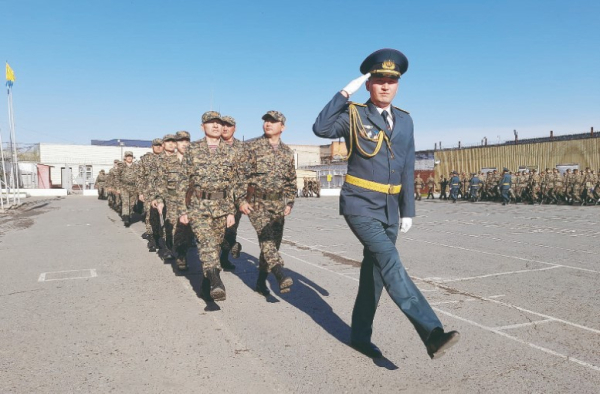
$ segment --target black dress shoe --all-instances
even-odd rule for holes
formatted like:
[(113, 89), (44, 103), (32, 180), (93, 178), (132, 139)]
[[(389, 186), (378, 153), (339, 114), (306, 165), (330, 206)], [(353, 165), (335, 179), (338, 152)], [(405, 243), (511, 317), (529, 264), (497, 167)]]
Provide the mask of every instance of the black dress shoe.
[(377, 346), (370, 342), (359, 342), (351, 341), (351, 347), (369, 357), (374, 358), (382, 358), (383, 356), (381, 350)]
[(426, 345), (428, 354), (432, 360), (434, 359), (442, 357), (448, 349), (457, 343), (461, 335), (456, 331), (451, 331), (446, 333), (439, 329), (435, 329), (431, 334), (428, 340)]

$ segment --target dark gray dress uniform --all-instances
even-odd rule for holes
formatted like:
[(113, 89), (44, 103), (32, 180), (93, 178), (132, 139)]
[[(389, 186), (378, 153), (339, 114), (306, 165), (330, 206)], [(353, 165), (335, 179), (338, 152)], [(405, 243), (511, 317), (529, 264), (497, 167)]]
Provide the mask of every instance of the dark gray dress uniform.
[[(337, 93), (321, 112), (313, 126), (313, 132), (319, 137), (335, 139), (344, 137), (350, 156), (348, 160), (348, 173), (340, 195), (340, 213), (344, 216), (352, 231), (364, 246), (358, 293), (352, 316), (351, 344), (371, 357), (381, 357), (379, 349), (371, 343), (372, 325), (383, 287), (387, 290), (392, 299), (413, 324), (432, 358), (437, 357), (435, 340), (443, 335), (443, 326), (426, 300), (408, 275), (400, 260), (395, 244), (398, 234), (400, 217), (415, 217), (414, 180), (415, 150), (414, 145), (413, 122), (408, 112), (390, 106), (394, 127), (389, 131), (384, 119), (370, 100), (364, 104), (349, 103), (342, 93)], [(381, 133), (385, 133), (384, 141), (377, 152), (377, 139), (382, 137)], [(362, 123), (362, 127), (354, 127)]]

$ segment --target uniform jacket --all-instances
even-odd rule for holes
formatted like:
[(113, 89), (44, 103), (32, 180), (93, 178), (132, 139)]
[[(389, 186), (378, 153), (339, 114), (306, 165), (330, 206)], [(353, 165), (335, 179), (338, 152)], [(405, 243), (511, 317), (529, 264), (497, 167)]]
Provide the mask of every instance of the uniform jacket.
[(115, 171), (115, 185), (117, 189), (122, 190), (126, 190), (132, 192), (136, 192), (137, 172), (137, 163), (132, 163), (129, 165), (126, 163), (120, 163)]
[[(355, 215), (371, 217), (387, 224), (395, 224), (399, 222), (399, 217), (415, 217), (414, 186), (414, 173), (415, 157), (413, 123), (411, 116), (406, 112), (394, 107), (390, 111), (394, 121), (393, 131), (389, 132), (382, 117), (378, 112), (374, 104), (369, 100), (366, 104), (357, 104), (358, 113), (366, 130), (374, 136), (381, 130), (386, 131), (391, 142), (391, 152), (384, 142), (378, 154), (371, 158), (366, 157), (354, 150), (348, 161), (348, 174), (363, 179), (383, 184), (402, 185), (400, 195), (386, 194), (369, 190), (346, 183), (342, 187), (340, 199), (340, 215)], [(344, 137), (346, 141), (346, 147), (349, 148), (349, 103), (341, 93), (337, 93), (321, 112), (313, 126), (313, 132), (320, 137), (334, 139)], [(366, 152), (370, 153), (374, 151), (376, 143), (360, 136), (360, 143)]]
[(269, 193), (283, 193), (283, 200), (289, 205), (293, 205), (297, 189), (297, 184), (294, 157), (294, 153), (287, 145), (280, 141), (280, 144), (277, 150), (272, 147), (269, 141), (265, 136), (244, 142), (242, 151), (238, 156), (238, 181), (235, 193), (237, 199), (236, 203), (239, 207), (246, 197), (248, 185), (252, 185), (262, 191)]
[(456, 175), (455, 175), (451, 177), (450, 182), (450, 187), (453, 188), (459, 188), (460, 186), (460, 178)]
[[(233, 201), (233, 189), (237, 178), (234, 166), (235, 158), (235, 153), (232, 148), (225, 143), (221, 142), (216, 151), (210, 150), (205, 137), (189, 146), (184, 155), (181, 163), (185, 180), (181, 181), (177, 186), (178, 190), (178, 215), (189, 214), (192, 220), (197, 220), (203, 216), (209, 216), (213, 218), (221, 217), (230, 214), (234, 215), (236, 211)], [(185, 205), (185, 192), (190, 186), (199, 191), (209, 193), (225, 192), (226, 198), (213, 200), (192, 197), (190, 207)]]
[(508, 189), (511, 187), (511, 183), (512, 181), (511, 176), (509, 173), (505, 173), (503, 176), (501, 181), (500, 184), (501, 189)]

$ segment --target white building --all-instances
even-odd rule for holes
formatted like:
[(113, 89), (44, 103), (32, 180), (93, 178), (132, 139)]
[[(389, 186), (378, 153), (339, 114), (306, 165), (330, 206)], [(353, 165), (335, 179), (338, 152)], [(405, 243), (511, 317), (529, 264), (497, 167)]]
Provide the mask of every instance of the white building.
[(52, 166), (51, 171), (51, 179), (53, 185), (62, 185), (62, 169), (71, 168), (71, 172), (72, 176), (71, 183), (80, 183), (84, 177), (88, 184), (94, 182), (99, 172), (103, 169), (107, 172), (112, 168), (114, 159), (122, 159), (124, 152), (128, 151), (132, 151), (135, 159), (139, 159), (144, 154), (151, 151), (151, 148), (120, 146), (76, 145), (41, 143), (39, 145), (39, 162), (43, 164)]

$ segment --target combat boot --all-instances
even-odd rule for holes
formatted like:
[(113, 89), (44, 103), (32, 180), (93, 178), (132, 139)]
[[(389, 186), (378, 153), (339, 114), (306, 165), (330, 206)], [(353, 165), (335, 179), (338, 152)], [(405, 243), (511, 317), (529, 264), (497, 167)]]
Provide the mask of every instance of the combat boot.
[(143, 233), (141, 237), (146, 240), (149, 240), (152, 236), (152, 234), (147, 233), (149, 232), (144, 232), (146, 233)]
[(147, 245), (149, 252), (155, 252), (157, 247), (155, 241), (154, 237), (149, 237)]
[(284, 274), (283, 268), (280, 264), (276, 264), (271, 270), (271, 271), (275, 276), (279, 284), (280, 292), (282, 293), (286, 293), (290, 291), (290, 287), (294, 284), (292, 278)]
[(266, 280), (268, 276), (268, 272), (263, 271), (259, 271), (258, 279), (256, 285), (255, 291), (264, 296), (267, 297), (270, 295), (270, 291), (267, 286)]
[(179, 271), (187, 271), (188, 269), (187, 261), (185, 256), (178, 256), (176, 260), (176, 264)]
[(228, 257), (229, 253), (229, 251), (224, 249), (221, 251), (220, 262), (221, 266), (223, 270), (230, 271), (231, 271), (235, 270), (236, 266), (232, 263), (230, 262)]
[(224, 285), (220, 277), (219, 270), (216, 268), (210, 268), (207, 272), (207, 276), (210, 283), (210, 295), (214, 301), (224, 301), (226, 298), (226, 294)]
[(129, 215), (123, 215), (122, 218), (124, 224), (126, 228), (130, 227), (130, 219)]
[(238, 242), (235, 242), (231, 249), (231, 254), (233, 258), (237, 259), (240, 257), (240, 253), (242, 249), (242, 245)]
[(204, 276), (202, 281), (201, 288), (201, 297), (206, 301), (204, 302), (209, 302), (214, 301), (210, 294), (210, 282), (208, 278)]

